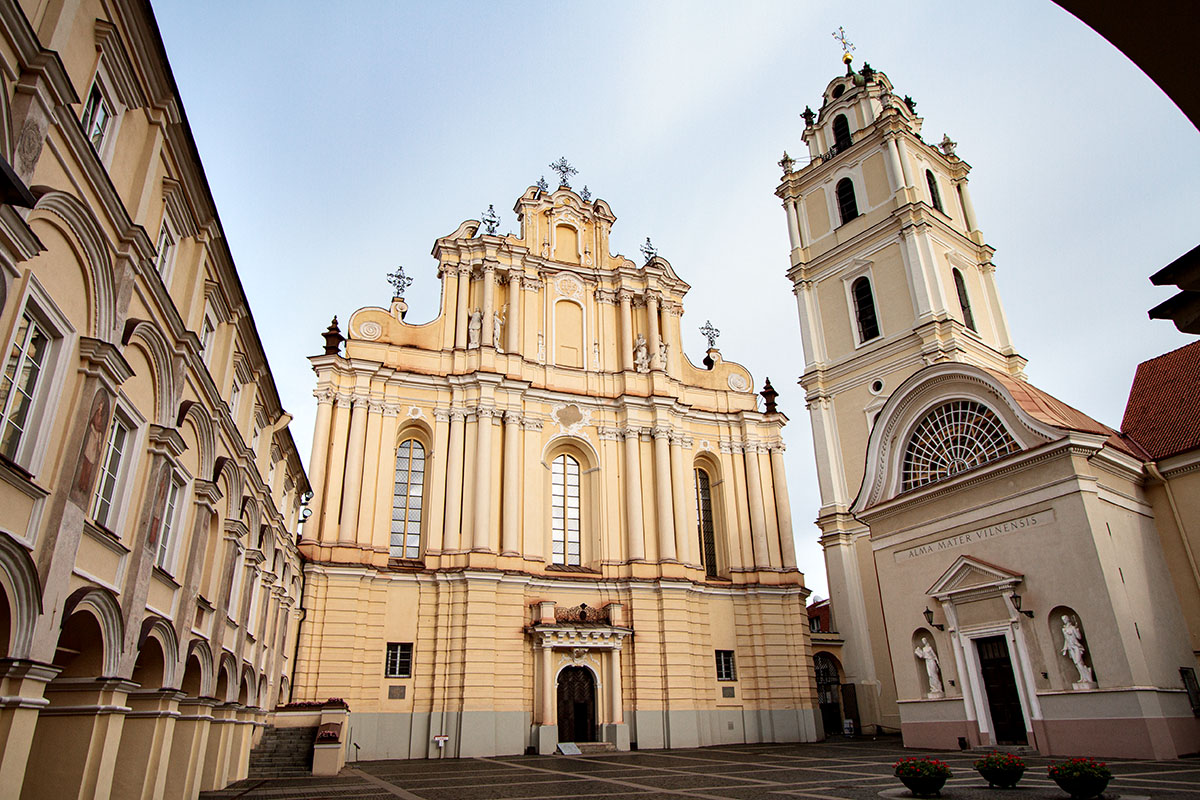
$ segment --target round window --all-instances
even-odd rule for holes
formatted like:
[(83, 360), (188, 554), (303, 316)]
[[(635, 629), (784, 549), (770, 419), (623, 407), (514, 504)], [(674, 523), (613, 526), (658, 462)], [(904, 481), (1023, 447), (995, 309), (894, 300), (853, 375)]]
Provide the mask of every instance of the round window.
[(832, 97), (836, 99), (842, 96), (845, 91), (845, 86), (842, 84), (837, 84), (832, 91)]

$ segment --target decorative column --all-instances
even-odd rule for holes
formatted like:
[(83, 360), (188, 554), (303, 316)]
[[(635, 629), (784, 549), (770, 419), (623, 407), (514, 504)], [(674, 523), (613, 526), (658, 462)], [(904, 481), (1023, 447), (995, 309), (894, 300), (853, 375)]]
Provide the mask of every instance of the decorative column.
[(378, 488), (380, 471), (386, 473), (391, 477), (391, 467), (380, 448), (383, 404), (376, 400), (370, 400), (367, 404), (367, 420), (365, 436), (363, 475), (361, 485), (369, 496), (360, 498), (355, 535), (356, 542), (363, 547), (371, 547), (378, 502)]
[(621, 366), (624, 371), (634, 371), (633, 348), (633, 328), (631, 302), (633, 292), (623, 289), (618, 292), (621, 332), (620, 337), (621, 359)]
[(343, 500), (345, 511), (341, 516), (338, 537), (339, 544), (353, 544), (356, 538), (356, 530), (363, 475), (367, 418), (368, 414), (368, 399), (366, 395), (356, 393), (352, 399), (349, 439), (343, 483), (344, 487)]
[[(400, 421), (399, 417), (400, 409), (395, 404), (375, 402), (369, 406), (371, 415), (376, 413), (380, 415), (378, 438), (372, 438), (368, 423), (368, 448), (374, 447), (376, 451), (376, 468), (374, 478), (374, 512), (371, 525), (364, 530), (360, 528), (358, 538), (360, 542), (370, 542), (376, 550), (391, 555), (391, 520), (394, 495), (396, 449), (396, 436)], [(364, 502), (363, 506), (370, 506), (371, 502)], [(364, 486), (372, 485), (364, 480)]]
[(494, 346), (495, 342), (493, 330), (493, 317), (495, 309), (494, 301), (495, 289), (495, 264), (483, 264), (483, 328), (481, 336), (481, 346)]
[[(526, 557), (535, 560), (542, 559), (545, 546), (543, 530), (543, 519), (541, 511), (543, 507), (543, 483), (540, 475), (524, 482), (522, 498), (525, 508), (536, 511), (525, 515), (524, 524), (520, 526), (522, 539), (521, 550)], [(543, 427), (543, 422), (527, 415), (522, 419), (522, 430), (526, 432), (523, 436), (525, 463), (533, 465), (539, 464), (541, 448), (541, 431)]]
[(465, 412), (461, 409), (452, 407), (449, 411), (450, 418), (446, 478), (446, 493), (443, 550), (448, 551), (461, 550), (462, 498), (464, 479)]
[(508, 353), (520, 354), (522, 350), (521, 343), (521, 308), (522, 304), (521, 277), (520, 272), (510, 271), (508, 278), (508, 311), (506, 323), (506, 331), (507, 341), (505, 348)]
[(330, 454), (325, 484), (326, 494), (323, 503), (323, 515), (320, 528), (322, 542), (330, 542), (336, 540), (339, 534), (338, 525), (347, 452), (347, 444), (352, 398), (348, 395), (339, 394), (335, 401), (332, 423)]
[(557, 724), (556, 713), (556, 700), (555, 696), (556, 682), (553, 665), (553, 649), (550, 641), (543, 641), (541, 655), (543, 680), (542, 685), (542, 698), (541, 721), (542, 725), (552, 726)]
[(522, 445), (521, 423), (523, 415), (518, 411), (509, 410), (504, 412), (503, 492), (501, 555), (520, 555), (520, 465)]
[(627, 557), (629, 561), (643, 561), (645, 557), (640, 468), (640, 429), (630, 426), (621, 431), (625, 438), (625, 485), (627, 532)]
[(758, 451), (759, 445), (748, 442), (743, 449), (747, 480), (747, 491), (751, 522), (751, 527), (755, 567), (765, 568), (770, 566), (769, 552), (767, 540), (764, 501)]
[(799, 225), (797, 212), (794, 200), (790, 198), (785, 201), (784, 206), (787, 218), (787, 224), (791, 249), (795, 251), (801, 244)]
[(964, 222), (969, 233), (978, 230), (976, 213), (970, 196), (967, 179), (963, 178), (958, 181), (956, 185), (961, 202), (964, 216)]
[(435, 418), (433, 448), (426, 461), (426, 478), (432, 480), (428, 501), (429, 506), (428, 527), (429, 534), (426, 545), (426, 552), (441, 553), (444, 548), (444, 533), (445, 495), (447, 487), (447, 461), (450, 413), (448, 409), (435, 408), (433, 414)]
[(692, 530), (687, 523), (688, 494), (685, 478), (684, 462), (685, 458), (683, 450), (685, 438), (680, 434), (672, 436), (670, 440), (671, 481), (672, 489), (676, 558), (685, 565), (696, 563), (691, 545), (693, 537)]
[(324, 498), (325, 475), (329, 445), (330, 428), (335, 396), (335, 392), (329, 387), (313, 392), (318, 402), (310, 462), (310, 482), (314, 495), (309, 504), (311, 512), (312, 525), (317, 531), (310, 531), (308, 525), (305, 526), (304, 539), (316, 540), (320, 529), (321, 514)]
[(489, 551), (489, 540), (491, 516), (490, 490), (491, 486), (491, 456), (493, 416), (497, 413), (496, 409), (482, 405), (476, 408), (477, 426), (477, 444), (475, 453), (474, 510), (471, 543), (471, 551)]
[(891, 184), (891, 189), (893, 193), (903, 187), (904, 183), (904, 177), (901, 165), (900, 158), (895, 135), (891, 135), (886, 138), (886, 161), (888, 168), (888, 177)]
[(650, 361), (651, 367), (661, 369), (665, 368), (659, 356), (661, 350), (660, 345), (661, 339), (659, 319), (659, 301), (657, 295), (648, 292), (646, 296), (646, 304), (648, 320), (648, 328), (649, 336), (648, 347), (650, 351)]
[(623, 724), (622, 691), (620, 661), (621, 648), (619, 644), (610, 650), (610, 700), (611, 710), (610, 719), (612, 724)]
[(467, 348), (467, 332), (470, 312), (468, 306), (469, 300), (471, 267), (460, 265), (458, 269), (458, 282), (456, 302), (455, 335), (455, 349), (463, 349)]
[(655, 467), (655, 492), (657, 503), (657, 516), (659, 561), (677, 561), (674, 518), (674, 508), (670, 459), (670, 429), (662, 426), (653, 428)]
[(914, 187), (913, 180), (904, 142), (902, 138), (898, 136), (892, 140), (895, 142), (900, 162), (901, 172), (903, 178), (904, 186), (910, 189)]
[(785, 448), (782, 442), (770, 445), (770, 461), (771, 465), (782, 560), (784, 569), (797, 567), (790, 503), (786, 482), (783, 453)]

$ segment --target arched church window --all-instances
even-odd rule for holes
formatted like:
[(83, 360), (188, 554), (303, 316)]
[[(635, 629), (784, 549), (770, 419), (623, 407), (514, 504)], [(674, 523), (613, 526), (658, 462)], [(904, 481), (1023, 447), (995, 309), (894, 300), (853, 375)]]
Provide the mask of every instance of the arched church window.
[(857, 207), (853, 182), (850, 178), (843, 178), (836, 186), (836, 196), (842, 224), (848, 223), (859, 215)]
[(973, 331), (977, 331), (963, 274), (955, 267), (953, 274), (958, 300), (962, 312), (965, 325)]
[(694, 470), (695, 482), (699, 544), (702, 565), (708, 577), (718, 577), (715, 525), (711, 491), (711, 478), (706, 470), (698, 468)]
[(562, 454), (554, 459), (552, 467), (552, 487), (551, 498), (552, 504), (553, 564), (581, 565), (581, 502), (579, 462), (570, 455)]
[(849, 148), (852, 143), (852, 139), (849, 127), (848, 121), (845, 115), (838, 115), (834, 120), (832, 126), (834, 137), (834, 147), (835, 151), (839, 152)]
[(864, 276), (855, 280), (851, 287), (859, 335), (860, 343), (879, 337), (880, 332), (876, 310), (873, 298), (873, 293), (870, 280)]
[(903, 460), (902, 491), (906, 491), (939, 481), (998, 459), (1018, 450), (1019, 446), (993, 411), (979, 402), (968, 400), (957, 400), (940, 405), (928, 413), (915, 428), (906, 446)]
[(931, 170), (926, 170), (925, 175), (929, 189), (932, 206), (940, 212), (945, 213), (936, 178)]
[(389, 556), (396, 558), (416, 559), (420, 557), (422, 508), (425, 466), (425, 449), (416, 439), (407, 439), (399, 445), (395, 465), (394, 497)]

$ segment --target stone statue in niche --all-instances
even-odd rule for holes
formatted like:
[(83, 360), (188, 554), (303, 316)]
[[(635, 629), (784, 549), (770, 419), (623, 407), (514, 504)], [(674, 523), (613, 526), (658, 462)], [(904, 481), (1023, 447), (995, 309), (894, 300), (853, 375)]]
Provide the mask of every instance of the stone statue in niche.
[(477, 306), (471, 313), (469, 320), (468, 331), (468, 347), (473, 349), (480, 346), (482, 327), (482, 312)]
[(493, 345), (497, 351), (502, 353), (502, 337), (505, 321), (500, 312), (496, 312), (493, 316)]
[(650, 368), (648, 350), (645, 338), (642, 334), (638, 334), (635, 344), (634, 351), (634, 357), (635, 367), (638, 372), (643, 373), (648, 372)]
[(668, 354), (669, 344), (664, 340), (660, 340), (658, 358), (658, 366), (663, 369), (666, 369), (668, 361)]
[(545, 349), (544, 334), (540, 332), (538, 334), (537, 362), (545, 364)]
[(922, 637), (920, 647), (916, 648), (914, 652), (916, 656), (924, 661), (928, 684), (928, 696), (931, 698), (943, 696), (943, 686), (940, 674), (940, 666), (936, 653), (926, 637)]
[(1063, 645), (1061, 654), (1069, 657), (1077, 669), (1079, 676), (1079, 680), (1073, 684), (1073, 689), (1096, 688), (1093, 671), (1085, 664), (1084, 657), (1086, 653), (1086, 649), (1083, 643), (1082, 631), (1069, 615), (1061, 615), (1062, 623)]

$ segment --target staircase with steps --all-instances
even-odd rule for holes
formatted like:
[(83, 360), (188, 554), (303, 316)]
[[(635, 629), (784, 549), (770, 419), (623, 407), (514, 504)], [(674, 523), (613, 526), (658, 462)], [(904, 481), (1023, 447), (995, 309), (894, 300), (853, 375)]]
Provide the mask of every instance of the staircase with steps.
[(281, 728), (270, 727), (266, 729), (260, 742), (250, 753), (247, 778), (303, 777), (311, 775), (313, 756), (313, 746), (317, 731), (317, 727)]

